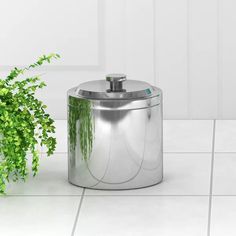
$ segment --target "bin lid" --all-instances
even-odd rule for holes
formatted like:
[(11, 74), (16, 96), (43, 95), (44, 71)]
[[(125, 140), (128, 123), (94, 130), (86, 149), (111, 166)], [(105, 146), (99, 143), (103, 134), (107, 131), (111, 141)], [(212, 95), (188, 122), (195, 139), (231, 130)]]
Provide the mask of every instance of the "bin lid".
[(159, 95), (160, 90), (143, 81), (130, 80), (126, 80), (126, 75), (122, 74), (110, 74), (106, 76), (106, 80), (98, 80), (86, 82), (82, 84), (75, 88), (75, 95), (85, 98), (90, 99), (96, 99), (100, 100), (109, 99), (143, 99)]

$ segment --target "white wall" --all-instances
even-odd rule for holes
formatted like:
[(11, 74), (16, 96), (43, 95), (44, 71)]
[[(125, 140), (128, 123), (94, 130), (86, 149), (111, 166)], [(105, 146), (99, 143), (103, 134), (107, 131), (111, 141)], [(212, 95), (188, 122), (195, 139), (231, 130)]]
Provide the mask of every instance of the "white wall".
[(0, 13), (0, 73), (4, 76), (13, 65), (26, 65), (30, 63), (43, 53), (57, 52), (63, 56), (61, 60), (36, 72), (42, 74), (49, 87), (38, 94), (48, 105), (48, 110), (55, 118), (62, 119), (66, 118), (66, 90), (87, 80), (104, 79), (105, 73), (118, 72), (126, 73), (129, 79), (145, 80), (163, 89), (164, 93), (164, 117), (168, 119), (232, 119), (236, 118), (236, 64), (236, 0), (48, 0), (9, 0), (1, 2)]

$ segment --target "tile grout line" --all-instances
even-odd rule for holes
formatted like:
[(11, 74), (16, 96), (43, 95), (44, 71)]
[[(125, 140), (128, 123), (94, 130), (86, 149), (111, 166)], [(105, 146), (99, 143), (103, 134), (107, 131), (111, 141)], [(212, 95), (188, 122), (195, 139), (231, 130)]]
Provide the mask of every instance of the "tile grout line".
[[(86, 197), (210, 197), (210, 196), (209, 194), (182, 194), (184, 195), (178, 194), (162, 194), (164, 195), (158, 194), (129, 194), (125, 195), (125, 194), (118, 195), (106, 194), (102, 195), (98, 194), (87, 194)], [(236, 194), (232, 195), (222, 194), (212, 194), (211, 197), (236, 197)]]
[[(164, 154), (210, 154), (213, 152), (211, 151), (163, 151)], [(235, 154), (236, 152), (236, 151), (215, 151), (216, 154)], [(67, 154), (66, 150), (65, 152), (54, 152), (54, 155), (61, 154)], [(47, 154), (43, 152), (42, 154), (40, 151), (40, 154), (46, 155)]]
[(96, 194), (98, 195), (87, 194), (86, 197), (207, 197), (210, 195), (206, 195), (202, 194), (204, 195), (188, 194), (185, 195), (171, 194), (160, 195), (156, 194), (136, 194), (138, 195), (132, 194), (127, 194), (115, 195), (115, 194), (113, 195), (109, 194), (111, 195), (105, 194), (106, 195), (98, 194), (100, 195)]
[(106, 57), (105, 56), (105, 42), (104, 38), (105, 34), (105, 23), (104, 25), (105, 20), (104, 15), (105, 17), (105, 12), (104, 1), (98, 1), (97, 9), (98, 17), (98, 46), (99, 44), (98, 53), (98, 66), (102, 67), (101, 68), (101, 69), (105, 68)]
[(153, 29), (153, 56), (152, 54), (153, 58), (153, 77), (154, 85), (157, 86), (157, 51), (156, 38), (157, 40), (156, 33), (156, 0), (153, 0)]
[(186, 61), (187, 59), (186, 66), (187, 92), (186, 98), (187, 96), (187, 116), (190, 120), (192, 117), (192, 111), (191, 107), (192, 103), (191, 92), (191, 79), (190, 62), (191, 58), (190, 47), (190, 8), (191, 10), (190, 0), (187, 0), (186, 5)]
[(216, 1), (217, 11), (216, 15), (217, 21), (217, 36), (216, 34), (217, 42), (216, 48), (217, 52), (217, 60), (216, 64), (217, 70), (217, 78), (216, 76), (217, 82), (217, 117), (218, 119), (222, 119), (222, 96), (223, 96), (222, 92), (222, 88), (221, 71), (221, 40), (220, 33), (221, 35), (220, 20), (220, 0), (218, 0)]
[[(236, 194), (211, 194), (213, 195), (205, 194), (117, 194), (87, 194), (86, 197), (211, 197), (209, 196), (216, 197), (236, 197)], [(35, 194), (33, 195), (25, 194), (27, 195), (21, 194), (17, 194), (13, 195), (8, 195), (0, 196), (0, 199), (3, 198), (25, 197), (36, 197), (34, 198), (46, 197), (50, 198), (51, 197), (82, 197), (82, 195), (69, 195), (71, 194), (63, 195), (51, 195), (43, 194), (39, 195)]]
[(80, 196), (81, 198), (82, 194), (7, 194), (3, 196), (0, 195), (0, 199), (2, 197), (8, 198), (9, 197), (78, 197)]
[(80, 201), (76, 215), (72, 230), (71, 236), (74, 236), (75, 233), (76, 227), (79, 217), (80, 212), (82, 205), (85, 193), (85, 188), (83, 188), (83, 190)]
[(127, 74), (127, 28), (126, 24), (127, 16), (127, 5), (126, 1), (122, 1), (122, 23), (121, 21), (122, 27), (122, 35), (123, 35), (121, 40), (122, 48), (122, 58), (123, 62), (122, 65), (123, 73)]
[(178, 152), (174, 151), (172, 152), (170, 151), (163, 151), (164, 154), (210, 154), (213, 152), (209, 151), (210, 152), (206, 151), (207, 152), (199, 151), (200, 152), (194, 151), (185, 151), (187, 152), (183, 151), (176, 151)]
[(212, 199), (213, 185), (214, 163), (214, 159), (215, 143), (215, 133), (216, 125), (216, 121), (214, 118), (213, 129), (212, 146), (212, 154), (211, 165), (210, 182), (209, 199), (208, 217), (207, 234), (207, 236), (210, 236), (211, 223), (212, 209)]
[[(163, 151), (164, 155), (165, 153), (168, 154), (210, 154), (213, 152), (211, 151), (205, 151), (207, 152), (201, 151), (172, 151), (174, 152), (170, 151)], [(215, 154), (235, 154), (236, 152), (236, 151), (215, 151)], [(67, 154), (67, 152), (54, 152), (54, 155), (61, 154)], [(45, 154), (46, 156), (46, 153), (39, 153), (41, 154)]]

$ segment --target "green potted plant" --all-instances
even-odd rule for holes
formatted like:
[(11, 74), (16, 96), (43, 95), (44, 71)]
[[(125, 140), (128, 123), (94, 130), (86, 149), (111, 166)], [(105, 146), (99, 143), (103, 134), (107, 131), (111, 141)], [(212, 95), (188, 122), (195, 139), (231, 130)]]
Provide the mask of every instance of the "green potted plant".
[(30, 152), (32, 156), (32, 168), (33, 176), (37, 175), (39, 163), (39, 152), (37, 148), (38, 145), (47, 147), (47, 156), (52, 155), (55, 150), (56, 144), (56, 140), (52, 135), (55, 131), (54, 120), (45, 112), (46, 106), (43, 102), (36, 98), (35, 93), (37, 90), (46, 86), (46, 84), (37, 76), (28, 77), (24, 79), (19, 79), (19, 77), (29, 70), (39, 66), (45, 63), (50, 63), (52, 59), (60, 58), (58, 54), (51, 54), (49, 55), (40, 57), (37, 62), (24, 69), (14, 68), (6, 78), (0, 78), (0, 193), (3, 194), (6, 190), (6, 184), (11, 180), (16, 181), (21, 180), (25, 181), (29, 173), (29, 170), (27, 166), (27, 158)]

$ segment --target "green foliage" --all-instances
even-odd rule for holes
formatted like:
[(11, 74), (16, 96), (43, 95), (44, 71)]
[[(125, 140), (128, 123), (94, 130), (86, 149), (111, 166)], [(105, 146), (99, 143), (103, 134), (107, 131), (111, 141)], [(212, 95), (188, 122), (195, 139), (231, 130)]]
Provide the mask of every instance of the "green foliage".
[(84, 160), (88, 160), (91, 154), (93, 145), (94, 133), (93, 131), (94, 125), (91, 109), (91, 102), (87, 100), (70, 97), (69, 98), (69, 103), (70, 105), (68, 121), (69, 131), (69, 140), (70, 144), (71, 152), (74, 152), (75, 150), (77, 139), (77, 131), (76, 126), (78, 120), (79, 122), (79, 131), (80, 149), (82, 156)]
[(40, 89), (46, 86), (46, 84), (40, 80), (39, 76), (35, 76), (20, 80), (18, 76), (23, 74), (32, 68), (40, 66), (46, 62), (50, 63), (52, 59), (56, 59), (60, 57), (58, 54), (51, 54), (49, 55), (40, 57), (37, 62), (24, 69), (14, 68), (5, 79), (0, 79), (0, 193), (5, 193), (6, 185), (10, 180), (16, 181), (20, 179), (25, 181), (29, 173), (27, 166), (27, 152), (32, 153), (32, 168), (33, 176), (37, 175), (39, 163), (39, 154), (37, 150), (37, 146), (38, 144), (46, 146), (48, 156), (54, 153), (56, 145), (56, 140), (50, 135), (55, 132), (54, 120), (45, 112), (46, 105), (35, 97), (35, 92)]

